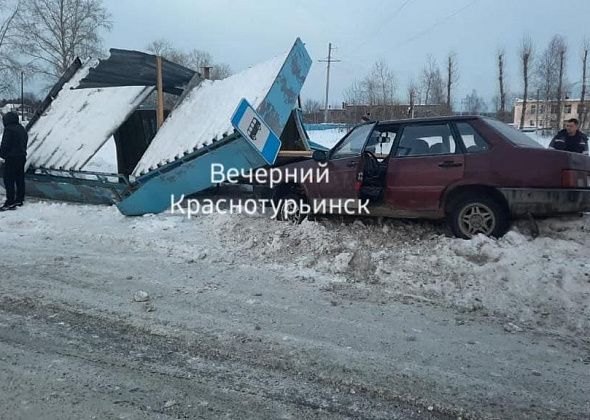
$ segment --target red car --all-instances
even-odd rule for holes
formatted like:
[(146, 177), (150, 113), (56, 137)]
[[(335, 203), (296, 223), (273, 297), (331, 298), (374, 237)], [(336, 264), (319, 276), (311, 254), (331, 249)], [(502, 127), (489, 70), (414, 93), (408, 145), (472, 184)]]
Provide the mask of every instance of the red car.
[(281, 167), (283, 171), (309, 170), (323, 163), (329, 169), (329, 182), (311, 182), (304, 178), (303, 182), (282, 184), (272, 190), (274, 199), (297, 198), (310, 202), (328, 199), (350, 199), (369, 200), (370, 215), (400, 218), (446, 219), (453, 233), (458, 237), (469, 238), (479, 234), (500, 237), (508, 230), (511, 218), (526, 216), (543, 216), (590, 211), (590, 158), (584, 155), (546, 149), (523, 133), (497, 120), (474, 116), (461, 116), (366, 123), (355, 127), (330, 151), (315, 151), (312, 159), (288, 164)]

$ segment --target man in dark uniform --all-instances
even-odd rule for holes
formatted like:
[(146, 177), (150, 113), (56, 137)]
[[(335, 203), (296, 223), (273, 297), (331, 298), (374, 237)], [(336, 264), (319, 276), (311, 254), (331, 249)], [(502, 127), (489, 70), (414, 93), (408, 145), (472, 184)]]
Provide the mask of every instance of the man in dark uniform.
[(588, 139), (586, 135), (579, 130), (579, 123), (577, 119), (573, 118), (566, 122), (566, 128), (558, 132), (551, 142), (549, 147), (560, 150), (577, 153), (583, 153), (588, 154)]
[(27, 151), (28, 135), (24, 127), (20, 124), (18, 115), (14, 112), (8, 112), (3, 118), (4, 131), (0, 145), (0, 157), (5, 160), (3, 177), (6, 193), (6, 201), (2, 207), (0, 207), (0, 211), (13, 210), (23, 205), (25, 194), (25, 169)]

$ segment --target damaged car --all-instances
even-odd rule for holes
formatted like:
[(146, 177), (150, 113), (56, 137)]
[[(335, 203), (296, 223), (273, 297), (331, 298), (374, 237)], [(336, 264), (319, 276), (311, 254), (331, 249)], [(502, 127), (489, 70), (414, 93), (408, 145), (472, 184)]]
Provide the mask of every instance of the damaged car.
[[(347, 199), (368, 202), (369, 215), (382, 217), (445, 220), (455, 236), (467, 239), (479, 234), (500, 238), (508, 231), (512, 219), (523, 217), (541, 217), (590, 211), (590, 157), (583, 155), (547, 149), (517, 130), (497, 120), (478, 116), (462, 116), (364, 123), (354, 128), (329, 151), (315, 150), (312, 159), (296, 161), (280, 167), (282, 171), (304, 170), (326, 167), (329, 172), (329, 182), (314, 182), (282, 183), (268, 191), (276, 202), (294, 201), (311, 203), (318, 200)], [(289, 218), (301, 220), (302, 214), (289, 212)], [(285, 211), (278, 217), (287, 218)]]

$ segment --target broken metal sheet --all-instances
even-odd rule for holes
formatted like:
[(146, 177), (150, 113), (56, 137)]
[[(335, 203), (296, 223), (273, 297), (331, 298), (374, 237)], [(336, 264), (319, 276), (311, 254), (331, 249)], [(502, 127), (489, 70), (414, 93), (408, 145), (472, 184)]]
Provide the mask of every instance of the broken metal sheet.
[[(88, 73), (80, 82), (77, 89), (108, 87), (137, 86), (155, 86), (157, 77), (156, 64), (156, 56), (136, 51), (116, 49), (110, 49), (110, 58), (100, 61), (96, 67), (90, 69)], [(163, 90), (168, 93), (179, 95), (183, 93), (185, 87), (198, 72), (167, 60), (162, 59)]]
[(26, 127), (27, 131), (34, 125), (43, 114), (57, 96), (62, 89), (65, 84), (70, 81), (75, 74), (79, 71), (82, 66), (82, 61), (77, 57), (72, 64), (68, 68), (53, 87), (52, 87), (39, 107), (35, 111), (33, 116), (28, 123)]
[(52, 200), (101, 205), (111, 205), (119, 201), (126, 188), (128, 188), (128, 184), (123, 177), (111, 176), (106, 176), (103, 174), (87, 172), (83, 173), (62, 171), (44, 170), (38, 170), (33, 173), (27, 173), (25, 179), (27, 195)]
[(37, 122), (29, 130), (29, 138), (27, 167), (70, 170), (80, 170), (127, 119), (131, 114), (147, 97), (154, 90), (153, 86), (148, 87), (140, 86), (105, 88), (75, 89), (92, 68), (98, 64), (95, 59), (82, 67), (62, 89)]
[[(225, 104), (214, 101), (208, 105), (215, 105), (208, 112), (212, 119), (210, 123), (215, 125), (207, 126), (208, 121), (192, 111), (193, 107), (203, 111), (195, 97), (199, 97), (199, 89), (189, 94), (181, 118), (177, 115), (178, 108), (169, 116), (168, 123), (175, 117), (179, 118), (168, 129), (166, 136), (160, 137), (162, 152), (166, 151), (163, 146), (172, 149), (171, 160), (182, 148), (178, 148), (176, 135), (180, 136), (181, 144), (187, 150), (199, 146), (197, 150), (138, 178), (124, 198), (117, 206), (124, 215), (140, 215), (148, 213), (159, 213), (170, 207), (172, 198), (196, 193), (212, 186), (211, 168), (213, 164), (222, 165), (225, 173), (230, 170), (246, 170), (266, 166), (270, 164), (253, 144), (237, 133), (233, 133), (231, 126), (231, 116), (248, 87), (232, 81), (228, 86), (223, 86), (220, 91), (228, 90), (229, 101), (236, 100), (233, 104)], [(278, 71), (272, 78), (270, 86), (255, 89), (253, 102), (258, 104), (256, 111), (264, 122), (278, 135), (282, 133), (292, 113), (312, 62), (301, 40), (298, 38), (288, 55), (276, 60), (272, 60), (261, 67), (257, 66), (245, 72), (249, 78), (241, 74), (237, 80), (262, 85), (267, 83), (266, 76), (256, 81), (257, 73), (250, 70), (262, 69), (269, 74)], [(204, 143), (210, 139), (209, 135), (202, 135), (213, 131), (221, 136), (228, 132), (232, 134), (204, 147)], [(198, 119), (205, 127), (195, 126), (194, 119)], [(229, 93), (229, 87), (238, 91)], [(208, 94), (202, 96), (203, 100), (209, 98)], [(153, 159), (160, 158), (155, 153)], [(194, 134), (202, 133), (200, 137)], [(164, 131), (165, 124), (160, 132)]]
[[(288, 55), (283, 54), (275, 58), (222, 80), (215, 81), (205, 80), (187, 94), (183, 101), (177, 106), (166, 121), (135, 169), (134, 176), (140, 176), (160, 166), (174, 161), (214, 141), (220, 140), (233, 132), (230, 118), (240, 100), (244, 97), (255, 109), (260, 106), (268, 95), (273, 94), (279, 99), (284, 94), (289, 95), (289, 92), (272, 93), (271, 90), (283, 66)], [(275, 132), (281, 133), (285, 122), (281, 124), (269, 114), (268, 123)]]

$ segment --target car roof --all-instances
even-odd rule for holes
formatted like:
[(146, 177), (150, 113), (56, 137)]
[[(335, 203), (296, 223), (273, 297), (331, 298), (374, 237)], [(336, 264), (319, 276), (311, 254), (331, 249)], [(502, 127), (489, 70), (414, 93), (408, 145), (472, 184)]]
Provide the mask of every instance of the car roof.
[(441, 122), (458, 121), (463, 121), (476, 119), (480, 119), (483, 117), (476, 115), (462, 115), (460, 116), (453, 116), (435, 117), (415, 118), (411, 119), (407, 119), (389, 120), (377, 121), (377, 124), (384, 125), (390, 124), (419, 123)]

